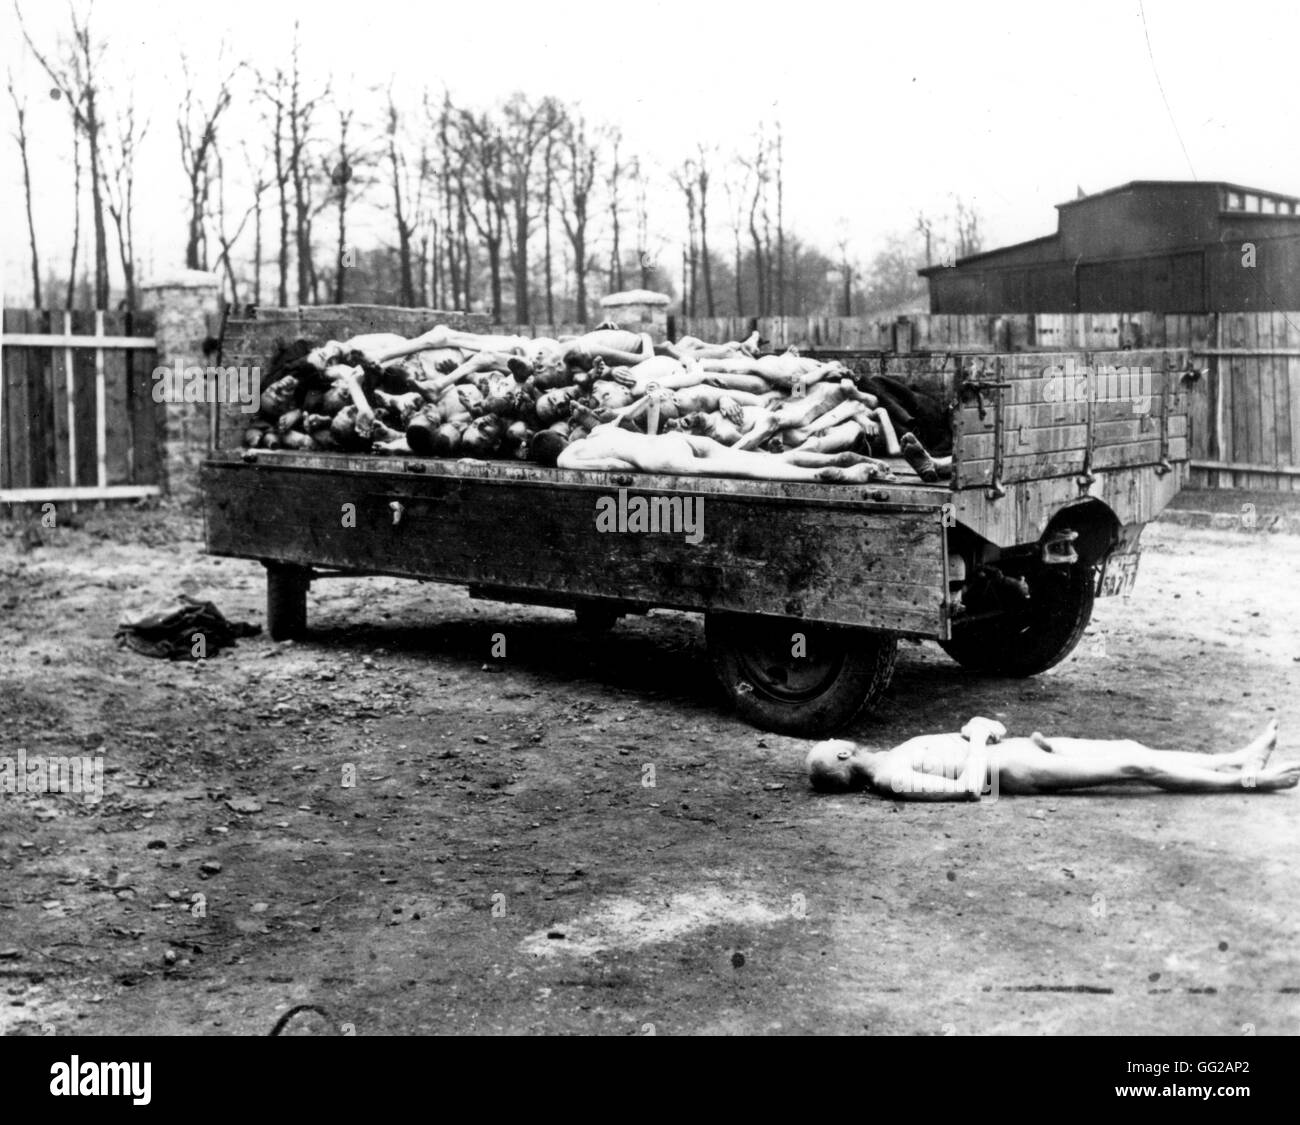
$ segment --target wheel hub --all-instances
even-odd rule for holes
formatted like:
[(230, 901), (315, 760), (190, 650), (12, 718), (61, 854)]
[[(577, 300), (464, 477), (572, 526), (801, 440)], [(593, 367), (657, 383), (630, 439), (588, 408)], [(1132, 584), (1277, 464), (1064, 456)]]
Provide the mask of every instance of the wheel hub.
[(843, 663), (843, 650), (824, 632), (803, 628), (784, 629), (767, 627), (753, 630), (738, 656), (740, 668), (755, 691), (780, 702), (795, 703), (815, 698), (824, 692), (840, 673)]

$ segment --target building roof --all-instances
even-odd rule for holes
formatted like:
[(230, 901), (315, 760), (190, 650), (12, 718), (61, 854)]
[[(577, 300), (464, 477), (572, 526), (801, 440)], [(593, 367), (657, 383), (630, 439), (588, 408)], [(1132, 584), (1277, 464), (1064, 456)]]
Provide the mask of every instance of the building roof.
[(1217, 189), (1222, 188), (1243, 193), (1261, 195), (1285, 199), (1291, 202), (1300, 202), (1300, 198), (1269, 189), (1254, 188), (1224, 181), (1166, 180), (1134, 180), (1124, 184), (1063, 202), (1055, 205), (1058, 210), (1078, 205), (1099, 198), (1135, 189), (1183, 188), (1196, 187), (1206, 189), (1212, 188)]
[(919, 275), (928, 277), (932, 274), (948, 269), (996, 256), (1023, 249), (1032, 246), (1051, 242), (1059, 238), (1059, 232), (1033, 239), (980, 252), (956, 260), (951, 264), (944, 264), (928, 267), (918, 271)]

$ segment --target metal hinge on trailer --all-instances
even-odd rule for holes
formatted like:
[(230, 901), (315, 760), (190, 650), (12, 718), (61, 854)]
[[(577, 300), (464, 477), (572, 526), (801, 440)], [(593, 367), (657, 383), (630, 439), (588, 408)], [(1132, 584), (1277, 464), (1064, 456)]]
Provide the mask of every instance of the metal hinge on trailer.
[(993, 406), (994, 412), (994, 447), (993, 466), (990, 482), (984, 493), (989, 500), (997, 499), (1007, 494), (1001, 480), (1004, 455), (1003, 443), (1004, 431), (1004, 418), (1002, 392), (1011, 386), (1010, 382), (1002, 380), (1002, 357), (998, 356), (994, 358), (994, 379), (984, 379), (986, 361), (981, 357), (975, 357), (969, 369), (964, 371), (959, 390), (963, 401), (973, 393), (981, 422), (986, 418), (987, 412), (983, 396), (986, 391), (994, 392)]
[[(1097, 478), (1093, 470), (1093, 461), (1095, 430), (1095, 413), (1097, 389), (1097, 380), (1091, 377), (1087, 379), (1088, 391), (1086, 402), (1086, 427), (1084, 457), (1082, 470), (1076, 481), (1081, 495), (1086, 495)], [(1090, 353), (1084, 353), (1084, 371), (1092, 372)]]
[(1163, 384), (1160, 390), (1160, 458), (1155, 471), (1157, 476), (1162, 477), (1171, 472), (1173, 467), (1169, 459), (1169, 418), (1171, 391), (1171, 381), (1175, 365), (1173, 356), (1166, 353), (1163, 377)]

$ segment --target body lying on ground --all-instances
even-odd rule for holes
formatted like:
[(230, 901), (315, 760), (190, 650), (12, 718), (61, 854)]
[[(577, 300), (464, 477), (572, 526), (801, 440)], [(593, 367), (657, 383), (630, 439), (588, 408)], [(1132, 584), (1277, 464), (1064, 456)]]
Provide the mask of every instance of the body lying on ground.
[(1149, 748), (1135, 741), (1048, 737), (1036, 732), (1028, 737), (1006, 738), (1006, 727), (994, 720), (975, 717), (957, 734), (922, 735), (883, 752), (844, 740), (823, 741), (811, 748), (806, 761), (811, 785), (822, 792), (866, 788), (889, 798), (909, 800), (978, 800), (983, 793), (1036, 794), (1114, 785), (1146, 786), (1181, 793), (1268, 792), (1295, 787), (1300, 779), (1300, 763), (1269, 765), (1277, 740), (1277, 722), (1272, 720), (1250, 744), (1232, 751), (1207, 753)]

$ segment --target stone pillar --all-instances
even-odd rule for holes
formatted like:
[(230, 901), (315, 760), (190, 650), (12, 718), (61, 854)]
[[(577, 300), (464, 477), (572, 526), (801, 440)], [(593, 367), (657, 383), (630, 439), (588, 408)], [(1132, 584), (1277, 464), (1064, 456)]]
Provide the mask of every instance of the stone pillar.
[[(219, 278), (215, 274), (194, 270), (181, 270), (142, 287), (142, 309), (156, 313), (157, 365), (178, 369), (215, 364), (215, 356), (204, 355), (204, 341), (218, 332), (221, 303)], [(206, 403), (166, 403), (163, 456), (163, 476), (165, 491), (175, 501), (189, 505), (198, 502), (198, 468), (208, 448), (210, 406)]]

